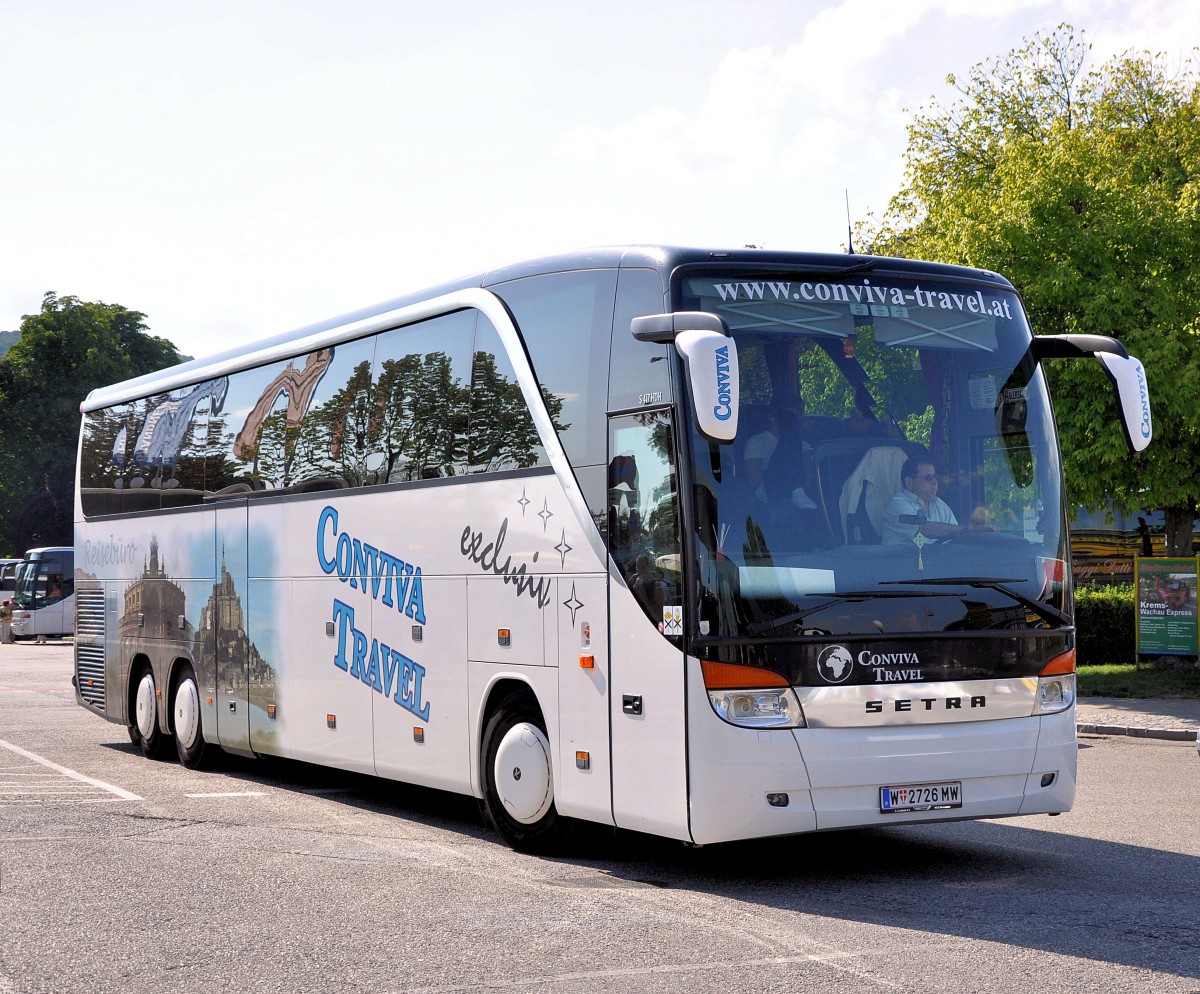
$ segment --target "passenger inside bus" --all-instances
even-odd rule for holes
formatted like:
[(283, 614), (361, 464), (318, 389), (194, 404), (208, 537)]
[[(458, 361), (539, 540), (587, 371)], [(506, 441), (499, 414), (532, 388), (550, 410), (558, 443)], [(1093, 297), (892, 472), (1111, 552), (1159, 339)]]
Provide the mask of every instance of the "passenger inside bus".
[(657, 568), (651, 555), (645, 551), (637, 555), (633, 569), (627, 579), (630, 588), (646, 612), (652, 617), (660, 617), (667, 598), (667, 586), (662, 577), (662, 571)]

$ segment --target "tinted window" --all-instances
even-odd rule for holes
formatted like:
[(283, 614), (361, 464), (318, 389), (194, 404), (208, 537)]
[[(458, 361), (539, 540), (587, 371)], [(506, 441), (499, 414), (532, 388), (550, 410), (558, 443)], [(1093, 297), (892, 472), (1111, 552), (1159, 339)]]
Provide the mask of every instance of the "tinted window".
[(467, 463), (466, 434), (471, 382), (470, 361), (475, 319), (474, 312), (464, 311), (390, 331), (379, 336), (376, 354), (372, 411), (367, 428), (370, 447), (368, 482), (383, 483), (462, 475)]
[(212, 488), (219, 496), (288, 488), (310, 473), (314, 454), (312, 447), (300, 444), (300, 425), (310, 409), (319, 384), (333, 363), (336, 351), (333, 347), (314, 351), (296, 358), (241, 372), (229, 378), (228, 396), (224, 411), (210, 431), (210, 445), (215, 443)]
[(611, 419), (612, 455), (608, 468), (609, 544), (611, 555), (642, 608), (655, 623), (666, 626), (681, 605), (682, 591), (678, 497), (672, 424), (666, 411), (655, 411), (622, 416)]
[[(494, 326), (481, 314), (478, 319), (471, 383), (468, 457), (471, 473), (492, 472), (549, 464), (513, 369)], [(561, 415), (563, 401), (543, 388), (543, 395), (552, 419), (557, 421)]]
[(198, 503), (203, 499), (205, 484), (204, 439), (211, 410), (223, 393), (223, 379), (214, 391), (214, 383), (200, 384), (89, 414), (85, 417), (81, 470), (81, 501), (85, 513), (90, 515), (144, 510)]
[[(375, 352), (375, 338), (367, 338), (338, 344), (322, 351), (324, 370), (314, 374), (311, 386), (296, 383), (297, 392), (307, 389), (308, 403), (296, 421), (289, 421), (287, 411), (284, 417), (293, 447), (285, 485), (301, 492), (361, 485), (367, 482), (370, 428), (372, 417), (372, 364)], [(286, 403), (292, 403), (290, 392)]]
[(541, 386), (563, 403), (555, 422), (569, 460), (578, 466), (604, 463), (608, 355), (616, 281), (614, 269), (553, 274), (523, 279), (492, 288), (511, 308)]
[[(80, 472), (82, 508), (87, 516), (171, 507), (211, 499), (285, 490), (296, 492), (438, 478), (543, 465), (548, 462), (511, 364), (490, 321), (466, 310), (148, 398), (85, 415)], [(552, 418), (561, 419), (564, 399), (543, 389)]]
[(665, 312), (668, 308), (664, 301), (663, 289), (658, 274), (651, 270), (622, 270), (618, 284), (616, 312), (613, 324), (609, 409), (616, 411), (669, 403), (671, 399), (670, 372), (667, 345), (639, 342), (631, 336), (630, 325), (634, 317)]

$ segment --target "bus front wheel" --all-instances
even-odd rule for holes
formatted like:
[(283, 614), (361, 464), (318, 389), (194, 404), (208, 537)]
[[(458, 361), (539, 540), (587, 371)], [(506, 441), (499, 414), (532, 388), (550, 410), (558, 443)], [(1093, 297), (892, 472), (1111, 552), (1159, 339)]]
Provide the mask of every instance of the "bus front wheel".
[(543, 853), (555, 850), (565, 839), (570, 823), (559, 815), (554, 805), (551, 751), (543, 717), (535, 699), (527, 693), (517, 692), (506, 697), (488, 719), (484, 735), (482, 808), (485, 818), (505, 841), (516, 851)]
[(148, 759), (157, 759), (162, 751), (164, 737), (158, 722), (157, 711), (157, 693), (152, 669), (147, 665), (143, 669), (136, 685), (134, 700), (134, 720), (130, 730), (131, 739)]
[(205, 764), (206, 743), (204, 739), (201, 713), (200, 696), (192, 666), (184, 664), (176, 678), (172, 698), (173, 727), (177, 751), (181, 764), (188, 769), (201, 769)]

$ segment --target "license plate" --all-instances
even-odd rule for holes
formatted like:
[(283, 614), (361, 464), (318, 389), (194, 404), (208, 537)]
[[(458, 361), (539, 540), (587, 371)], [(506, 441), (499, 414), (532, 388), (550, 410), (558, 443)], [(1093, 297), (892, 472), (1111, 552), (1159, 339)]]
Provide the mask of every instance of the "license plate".
[(934, 783), (919, 783), (884, 787), (880, 787), (880, 813), (894, 813), (953, 809), (962, 807), (962, 794), (961, 781)]

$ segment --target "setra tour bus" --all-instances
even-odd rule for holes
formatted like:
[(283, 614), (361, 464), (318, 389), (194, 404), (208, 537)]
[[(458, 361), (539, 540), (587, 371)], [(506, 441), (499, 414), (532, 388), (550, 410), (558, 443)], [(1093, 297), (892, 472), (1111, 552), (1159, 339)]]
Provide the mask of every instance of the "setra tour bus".
[(1094, 356), (1116, 384), (1127, 439), (1139, 451), (1152, 436), (1144, 369), (1116, 340), (1096, 336), (1034, 337), (1014, 288), (994, 273), (887, 258), (633, 246), (558, 256), (501, 269), (93, 392), (83, 404), (76, 511), (77, 591), (76, 686), (80, 705), (126, 727), (147, 756), (173, 742), (183, 764), (198, 768), (214, 751), (286, 757), (477, 796), (488, 822), (516, 849), (547, 850), (579, 819), (700, 844), (828, 829), (1068, 811), (1075, 793), (1074, 630), (1061, 466), (1043, 360)]
[(41, 547), (28, 550), (16, 566), (12, 602), (11, 634), (15, 640), (36, 639), (43, 641), (48, 637), (60, 637), (72, 634), (75, 619), (74, 584), (74, 548), (69, 547)]

